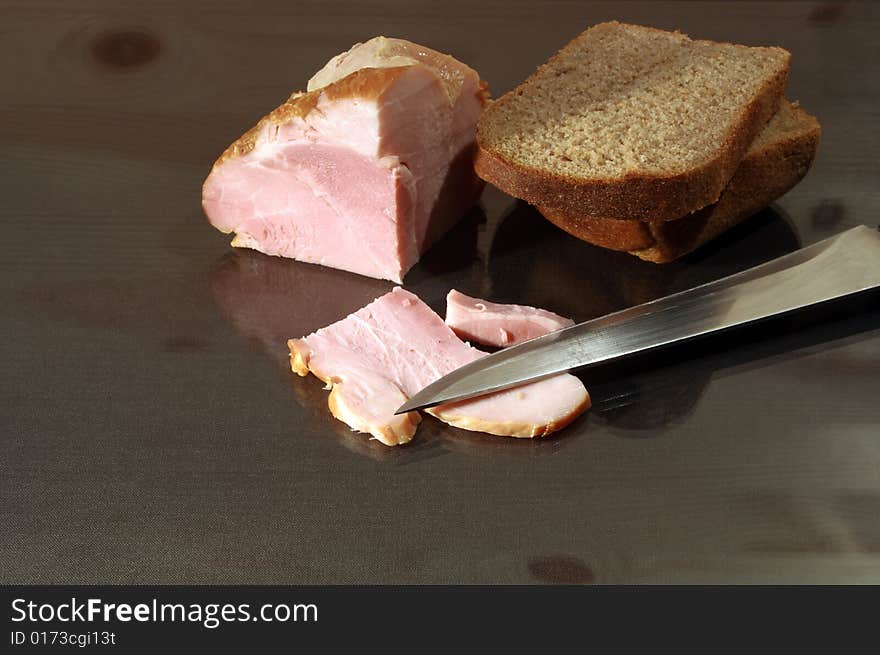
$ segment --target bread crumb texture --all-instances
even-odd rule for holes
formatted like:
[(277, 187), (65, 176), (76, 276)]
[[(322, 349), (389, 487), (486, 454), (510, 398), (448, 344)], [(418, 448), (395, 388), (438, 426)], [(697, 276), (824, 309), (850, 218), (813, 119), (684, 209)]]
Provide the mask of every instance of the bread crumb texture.
[(771, 77), (788, 68), (789, 53), (781, 48), (744, 46), (691, 39), (684, 34), (612, 22), (596, 25), (574, 39), (515, 90), (496, 101), (484, 115), (479, 127), (479, 141), (512, 163), (528, 168), (553, 171), (557, 175), (585, 180), (621, 179), (631, 174), (667, 176), (683, 174), (713, 158), (735, 128), (747, 107)]

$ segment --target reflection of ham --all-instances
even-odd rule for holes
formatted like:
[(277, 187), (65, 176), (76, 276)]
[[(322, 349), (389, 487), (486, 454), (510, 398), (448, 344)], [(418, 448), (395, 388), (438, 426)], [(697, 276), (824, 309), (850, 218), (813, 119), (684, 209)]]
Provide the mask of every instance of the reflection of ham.
[[(431, 309), (416, 296), (400, 288), (396, 288), (357, 312), (304, 338), (289, 341), (292, 369), (302, 377), (311, 372), (327, 383), (330, 390), (329, 404), (332, 414), (356, 430), (369, 433), (387, 445), (399, 445), (411, 439), (421, 418), (416, 412), (395, 416), (394, 412), (408, 398), (432, 382), (461, 366), (486, 355), (461, 341)], [(562, 374), (550, 378), (486, 396), (434, 408), (427, 411), (446, 423), (465, 429), (506, 436), (523, 437), (543, 436), (564, 427), (590, 405), (589, 395), (579, 379), (569, 374)]]
[(486, 101), (485, 87), (476, 72), (453, 58), (405, 41), (377, 37), (333, 59), (311, 79), (307, 93), (295, 93), (231, 146), (219, 157), (203, 187), (203, 205), (210, 222), (221, 231), (237, 233), (232, 244), (398, 282), (429, 246), (463, 216), (479, 194), (482, 184), (473, 172), (472, 161), (476, 121)]
[(446, 323), (460, 338), (488, 346), (503, 347), (517, 344), (574, 325), (574, 321), (549, 311), (528, 306), (494, 303), (470, 297), (453, 289), (447, 296)]

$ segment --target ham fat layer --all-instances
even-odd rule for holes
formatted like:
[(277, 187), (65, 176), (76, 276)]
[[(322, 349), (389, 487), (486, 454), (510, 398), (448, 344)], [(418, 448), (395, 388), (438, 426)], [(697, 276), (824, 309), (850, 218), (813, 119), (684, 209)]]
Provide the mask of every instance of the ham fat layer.
[(227, 149), (216, 162), (203, 187), (203, 208), (211, 224), (225, 233), (236, 233), (232, 245), (399, 282), (430, 244), (457, 222), (478, 197), (483, 185), (472, 169), (476, 121), (487, 100), (486, 88), (475, 71), (451, 57), (406, 41), (376, 37), (334, 58), (309, 81), (308, 92), (294, 94)]
[(462, 339), (489, 346), (502, 347), (514, 345), (574, 325), (574, 321), (546, 310), (522, 305), (494, 303), (468, 296), (452, 289), (447, 296), (446, 324)]
[[(420, 421), (418, 411), (397, 416), (393, 413), (406, 400), (432, 382), (461, 366), (486, 355), (460, 340), (436, 313), (415, 295), (400, 288), (396, 288), (351, 315), (306, 337), (288, 341), (292, 370), (302, 376), (312, 373), (325, 382), (330, 390), (329, 404), (332, 414), (356, 430), (369, 433), (386, 445), (399, 445), (411, 440)], [(568, 374), (561, 374), (550, 378), (486, 396), (432, 408), (427, 411), (444, 422), (464, 429), (514, 437), (540, 437), (561, 429), (591, 405), (589, 396), (580, 379)]]

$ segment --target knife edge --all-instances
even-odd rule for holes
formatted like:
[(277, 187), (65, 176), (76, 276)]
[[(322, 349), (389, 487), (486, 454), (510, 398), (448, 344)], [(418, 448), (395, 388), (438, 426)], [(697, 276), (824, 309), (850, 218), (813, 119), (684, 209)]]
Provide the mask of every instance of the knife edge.
[[(461, 400), (503, 390), (572, 370), (625, 358), (641, 352), (691, 340), (797, 311), (818, 304), (877, 287), (880, 283), (880, 232), (861, 225), (815, 244), (738, 273), (545, 335), (474, 361), (437, 380), (414, 395), (397, 410), (397, 414)], [(504, 377), (503, 370), (530, 354), (550, 352), (554, 347), (561, 351), (548, 364), (525, 375)], [(590, 339), (606, 352), (591, 358), (585, 348), (575, 348)], [(475, 384), (472, 378), (481, 374), (486, 378), (500, 368), (502, 372), (498, 381)], [(647, 335), (627, 333), (627, 326), (642, 327)], [(694, 327), (691, 331), (677, 328), (676, 322)], [(700, 317), (701, 307), (708, 313), (708, 317)]]

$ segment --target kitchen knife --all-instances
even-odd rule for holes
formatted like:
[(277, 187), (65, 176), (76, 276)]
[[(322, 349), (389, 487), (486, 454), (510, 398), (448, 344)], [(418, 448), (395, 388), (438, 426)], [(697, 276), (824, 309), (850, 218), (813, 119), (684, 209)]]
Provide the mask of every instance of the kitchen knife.
[(425, 387), (397, 410), (397, 414), (473, 397), (509, 388), (564, 372), (582, 369), (763, 320), (880, 287), (880, 230), (859, 226), (805, 248), (736, 274), (564, 329), (497, 352), (465, 365)]

